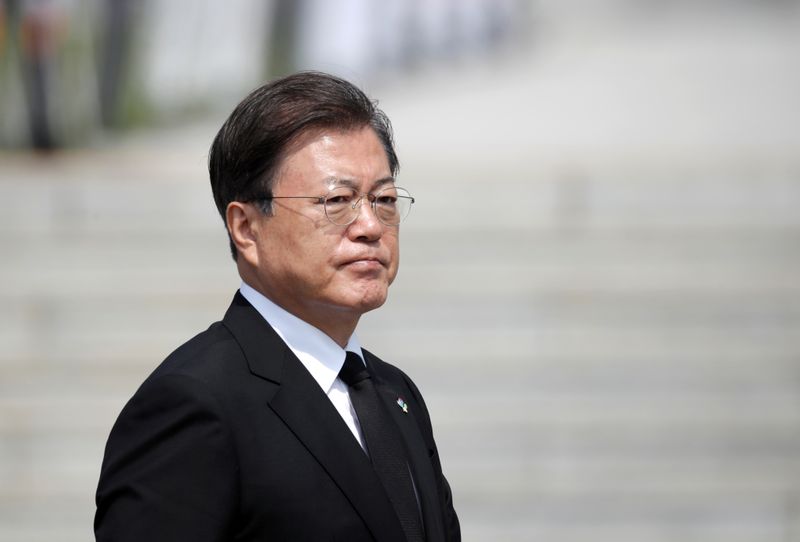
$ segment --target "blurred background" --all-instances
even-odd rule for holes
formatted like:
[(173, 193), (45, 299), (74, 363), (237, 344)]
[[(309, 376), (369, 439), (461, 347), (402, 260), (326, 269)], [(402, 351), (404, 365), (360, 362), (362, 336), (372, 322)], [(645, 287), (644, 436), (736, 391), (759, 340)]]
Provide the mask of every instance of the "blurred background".
[(403, 230), (403, 265), (387, 306), (361, 320), (361, 343), (411, 373), (427, 398), (466, 541), (800, 542), (800, 7), (797, 0), (226, 0), (5, 0), (0, 9), (0, 540), (11, 542), (91, 541), (94, 493), (107, 434), (123, 404), (147, 375), (172, 349), (222, 316), (239, 282), (207, 182), (207, 149), (226, 115), (249, 90), (276, 75), (311, 67), (343, 75), (377, 98), (394, 123), (401, 165), (400, 181), (418, 200)]

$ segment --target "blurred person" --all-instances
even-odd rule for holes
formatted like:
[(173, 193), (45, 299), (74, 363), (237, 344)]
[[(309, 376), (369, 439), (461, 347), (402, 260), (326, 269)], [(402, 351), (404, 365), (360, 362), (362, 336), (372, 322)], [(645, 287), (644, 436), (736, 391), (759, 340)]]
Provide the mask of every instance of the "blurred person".
[(55, 70), (56, 57), (65, 33), (66, 18), (59, 3), (48, 0), (13, 0), (7, 3), (12, 21), (18, 18), (22, 79), (24, 84), (31, 146), (39, 150), (51, 150), (58, 146), (54, 131), (54, 95), (56, 91)]
[(123, 109), (123, 99), (125, 92), (126, 80), (130, 67), (133, 43), (139, 11), (143, 9), (142, 3), (135, 0), (105, 0), (101, 6), (101, 27), (100, 32), (102, 47), (99, 53), (99, 110), (101, 123), (108, 128), (121, 127), (125, 122), (125, 113)]
[(362, 348), (354, 332), (361, 315), (382, 305), (398, 269), (399, 225), (415, 200), (394, 182), (398, 167), (389, 119), (362, 91), (340, 78), (306, 71), (280, 79), (255, 90), (238, 105), (218, 133), (210, 150), (209, 167), (213, 194), (228, 231), (231, 250), (242, 282), (224, 318), (177, 349), (148, 377), (119, 415), (107, 443), (96, 499), (95, 535), (98, 541), (201, 541), (254, 540), (321, 541), (459, 541), (460, 529), (448, 484), (442, 471), (427, 409), (416, 385), (401, 371)]

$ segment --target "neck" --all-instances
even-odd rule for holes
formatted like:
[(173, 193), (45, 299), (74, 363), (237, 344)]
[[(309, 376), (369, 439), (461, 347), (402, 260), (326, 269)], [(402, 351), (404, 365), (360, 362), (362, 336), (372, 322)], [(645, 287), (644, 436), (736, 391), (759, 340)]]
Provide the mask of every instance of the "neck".
[(332, 314), (330, 319), (328, 318), (318, 319), (318, 322), (300, 315), (296, 314), (294, 315), (320, 330), (331, 338), (335, 342), (344, 349), (355, 330), (358, 321), (358, 317), (353, 321), (347, 318), (342, 318), (343, 314)]
[(340, 347), (345, 348), (350, 338), (354, 333), (360, 318), (360, 313), (338, 307), (326, 305), (311, 305), (294, 303), (292, 297), (271, 295), (268, 289), (258, 281), (257, 277), (242, 275), (243, 280), (250, 286), (272, 302), (301, 320), (318, 329), (328, 336)]

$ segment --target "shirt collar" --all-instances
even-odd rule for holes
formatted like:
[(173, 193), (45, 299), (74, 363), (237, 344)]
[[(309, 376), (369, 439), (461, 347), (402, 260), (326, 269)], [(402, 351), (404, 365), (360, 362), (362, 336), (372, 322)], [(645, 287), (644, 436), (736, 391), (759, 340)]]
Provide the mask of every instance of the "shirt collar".
[(346, 351), (353, 351), (363, 360), (363, 355), (359, 341), (355, 334), (351, 335), (344, 350), (325, 333), (287, 311), (244, 282), (241, 283), (240, 292), (271, 326), (311, 374), (325, 393), (329, 392), (344, 363)]

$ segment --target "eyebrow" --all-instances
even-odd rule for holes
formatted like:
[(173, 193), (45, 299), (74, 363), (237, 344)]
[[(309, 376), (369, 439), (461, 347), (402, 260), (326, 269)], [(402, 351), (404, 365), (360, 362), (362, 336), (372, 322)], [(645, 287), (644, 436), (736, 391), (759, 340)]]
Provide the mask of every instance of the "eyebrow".
[[(327, 186), (331, 187), (340, 186), (347, 186), (355, 189), (359, 183), (350, 179), (343, 179), (332, 177), (327, 179), (326, 180)], [(372, 187), (373, 190), (378, 187), (388, 184), (396, 183), (395, 177), (389, 176), (377, 180), (373, 182)]]

